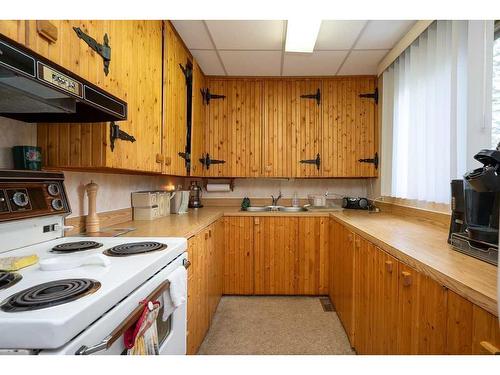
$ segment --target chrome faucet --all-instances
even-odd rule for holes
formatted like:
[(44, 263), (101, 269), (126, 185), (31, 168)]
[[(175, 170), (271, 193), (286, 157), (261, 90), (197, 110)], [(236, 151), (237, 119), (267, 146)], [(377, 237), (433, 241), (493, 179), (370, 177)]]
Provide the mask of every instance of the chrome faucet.
[(281, 191), (277, 197), (275, 197), (272, 195), (271, 194), (272, 202), (272, 206), (276, 206), (278, 205), (278, 201), (280, 200), (282, 196)]

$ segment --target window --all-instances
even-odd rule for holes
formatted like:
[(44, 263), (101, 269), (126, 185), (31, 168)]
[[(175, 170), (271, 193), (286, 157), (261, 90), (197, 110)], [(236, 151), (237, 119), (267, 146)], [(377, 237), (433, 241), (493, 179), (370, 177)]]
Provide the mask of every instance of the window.
[(494, 38), (493, 51), (493, 74), (492, 97), (492, 148), (496, 148), (500, 143), (500, 21), (496, 21), (495, 24)]
[(381, 174), (382, 195), (406, 199), (442, 203), (450, 203), (450, 180), (462, 177), (465, 172), (479, 166), (473, 157), (479, 150), (490, 147), (492, 140), (492, 121), (490, 105), (495, 106), (495, 136), (500, 137), (500, 50), (500, 45), (495, 45), (496, 67), (499, 72), (495, 92), (497, 100), (492, 102), (491, 82), (494, 21), (435, 21), (405, 50), (382, 75), (382, 153)]

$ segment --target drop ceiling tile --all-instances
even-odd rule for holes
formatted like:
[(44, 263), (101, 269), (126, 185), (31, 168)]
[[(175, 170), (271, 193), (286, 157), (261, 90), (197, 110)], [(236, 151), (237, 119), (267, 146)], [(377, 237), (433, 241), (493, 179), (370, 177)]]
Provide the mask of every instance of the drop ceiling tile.
[(219, 51), (223, 63), (226, 69), (228, 75), (245, 76), (280, 76), (281, 60), (281, 51)]
[(195, 20), (178, 20), (172, 22), (175, 28), (188, 48), (191, 49), (212, 49), (214, 48), (210, 39), (206, 28), (203, 21)]
[(242, 50), (281, 50), (283, 42), (282, 38), (283, 34), (283, 21), (276, 20), (258, 21), (239, 20), (237, 21), (227, 20), (207, 21), (206, 22), (217, 49)]
[(412, 20), (375, 20), (369, 22), (356, 44), (355, 49), (392, 49), (397, 42), (404, 36), (413, 25), (416, 22)]
[(191, 52), (201, 68), (206, 75), (225, 75), (223, 68), (215, 51), (216, 50), (191, 50)]
[(356, 39), (363, 28), (367, 21), (359, 20), (354, 21), (340, 20), (326, 20), (322, 21), (315, 47), (315, 51), (322, 50), (343, 50), (352, 48)]
[(377, 66), (382, 59), (390, 51), (388, 50), (357, 51), (353, 50), (348, 57), (344, 63), (340, 71), (339, 70), (339, 75), (368, 75), (377, 73)]
[(310, 76), (335, 75), (338, 69), (348, 52), (349, 51), (316, 51), (310, 54), (286, 53), (284, 58), (283, 75), (288, 76)]

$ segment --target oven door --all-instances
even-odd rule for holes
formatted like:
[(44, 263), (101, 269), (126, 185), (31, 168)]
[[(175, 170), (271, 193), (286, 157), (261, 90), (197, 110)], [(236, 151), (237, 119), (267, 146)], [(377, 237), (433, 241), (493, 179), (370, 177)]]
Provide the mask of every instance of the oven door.
[(183, 253), (141, 286), (134, 291), (125, 299), (120, 302), (62, 348), (55, 350), (43, 350), (38, 354), (96, 354), (115, 355), (126, 354), (127, 350), (124, 345), (123, 335), (128, 326), (137, 320), (139, 303), (145, 299), (155, 299), (161, 301), (161, 309), (158, 315), (157, 322), (159, 349), (159, 354), (166, 354), (181, 355), (186, 354), (186, 329), (187, 319), (186, 302), (173, 311), (167, 320), (163, 321), (163, 302), (162, 293), (168, 286), (168, 275), (179, 266), (188, 266), (187, 253)]

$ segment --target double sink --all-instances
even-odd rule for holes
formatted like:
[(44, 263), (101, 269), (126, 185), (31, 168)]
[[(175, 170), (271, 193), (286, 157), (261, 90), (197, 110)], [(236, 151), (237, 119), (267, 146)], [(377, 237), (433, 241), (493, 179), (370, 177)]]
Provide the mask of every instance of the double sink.
[(280, 212), (303, 212), (307, 210), (304, 207), (288, 206), (268, 205), (270, 206), (250, 206), (243, 210), (245, 211), (252, 212), (267, 212), (271, 211)]

